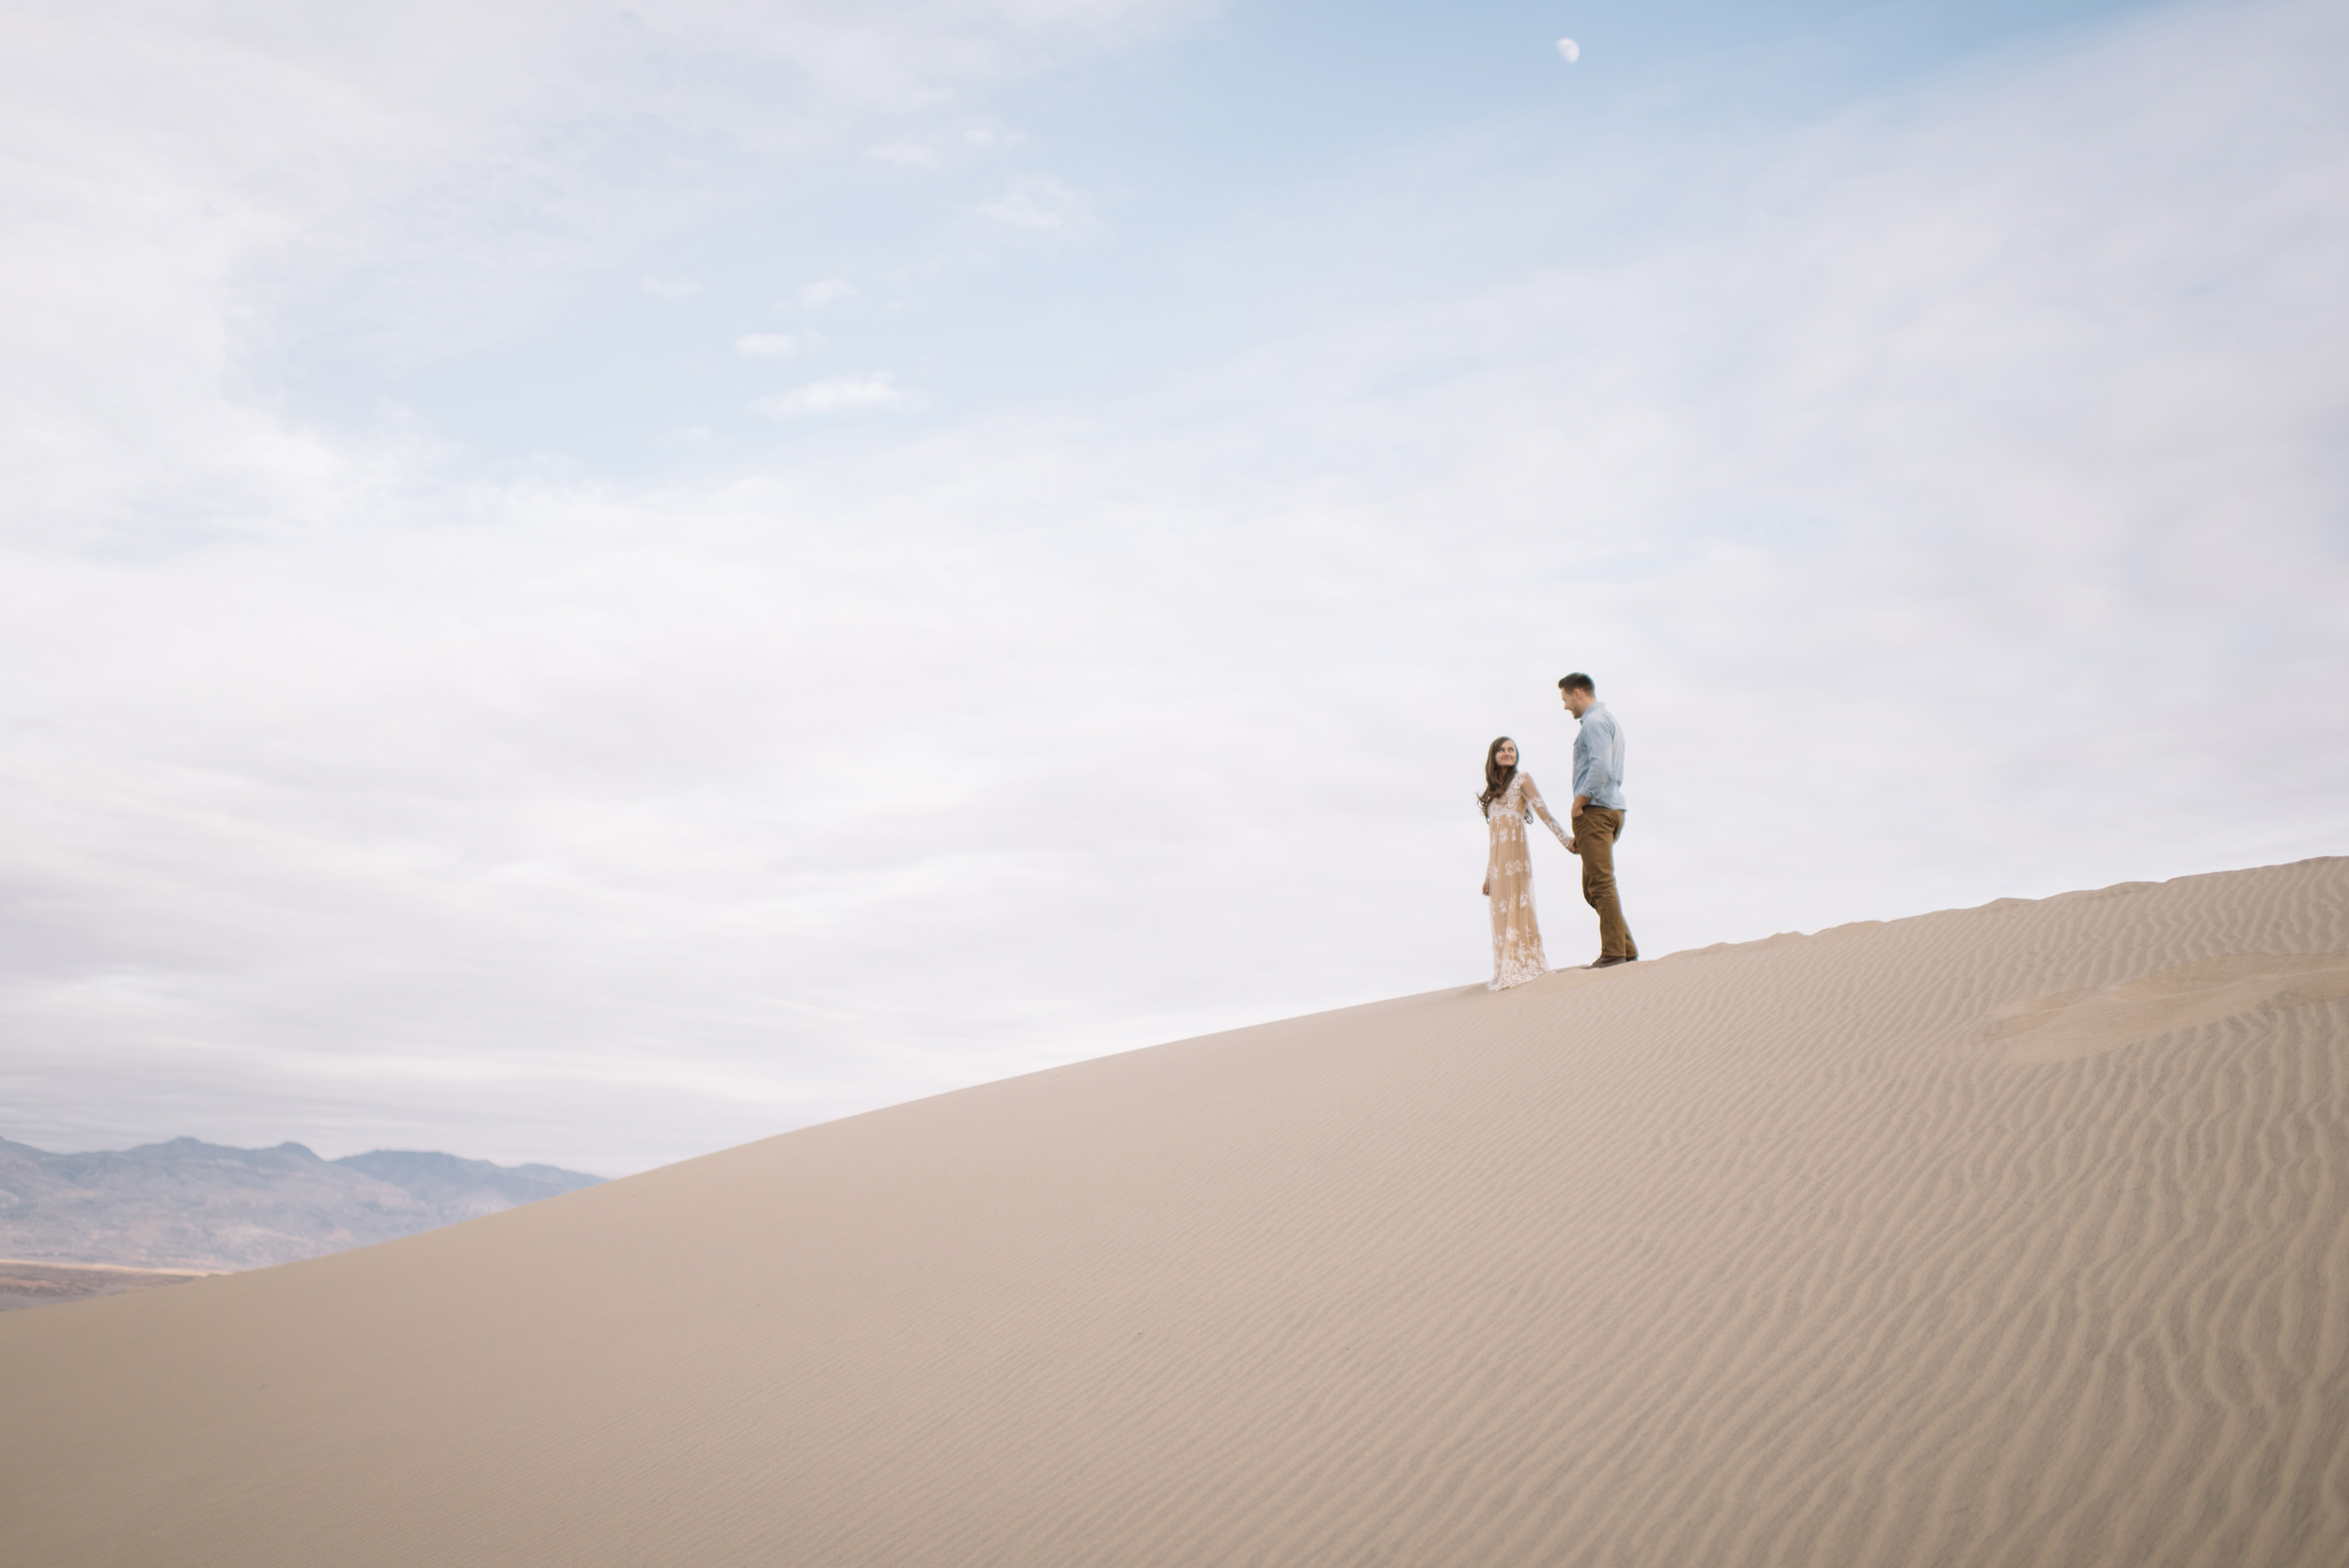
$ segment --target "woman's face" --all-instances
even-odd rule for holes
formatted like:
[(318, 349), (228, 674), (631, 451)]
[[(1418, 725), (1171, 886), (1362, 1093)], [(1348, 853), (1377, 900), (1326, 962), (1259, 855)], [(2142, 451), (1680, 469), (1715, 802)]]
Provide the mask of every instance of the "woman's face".
[(1517, 761), (1517, 751), (1513, 742), (1503, 742), (1495, 754), (1495, 760), (1501, 768), (1514, 768)]

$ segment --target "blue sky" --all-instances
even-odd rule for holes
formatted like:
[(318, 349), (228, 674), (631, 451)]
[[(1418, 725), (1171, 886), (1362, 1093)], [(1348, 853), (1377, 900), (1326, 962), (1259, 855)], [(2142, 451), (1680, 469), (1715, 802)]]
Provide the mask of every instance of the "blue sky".
[[(1845, 109), (2077, 38), (2114, 6), (1552, 6), (1240, 7), (1174, 12), (1143, 45), (1100, 52), (864, 124), (817, 150), (769, 153), (673, 124), (619, 118), (598, 125), (589, 164), (615, 184), (668, 186), (682, 210), (606, 265), (564, 280), (443, 347), (401, 332), (399, 286), (363, 267), (310, 309), (272, 322), (292, 340), (250, 366), (289, 415), (365, 422), (387, 401), (413, 411), (483, 463), (558, 462), (568, 472), (646, 477), (707, 453), (677, 431), (708, 431), (732, 452), (801, 439), (749, 411), (779, 366), (731, 350), (746, 335), (796, 339), (798, 365), (899, 365), (937, 418), (1136, 396), (1214, 365), (1255, 342), (1397, 301), (1485, 287), (1533, 269), (1621, 256), (1657, 234), (1733, 226), (1750, 215), (1755, 144)], [(835, 278), (857, 292), (813, 313), (797, 304), (802, 287)], [(1569, 67), (1554, 49), (1568, 24), (1590, 54)]]
[[(274, 5), (23, 8), (0, 68), (0, 1134), (54, 1149), (165, 1139), (430, 1148), (616, 1173), (877, 1105), (1102, 1051), (1485, 977), (1477, 765), (1504, 731), (1558, 795), (1571, 741), (1553, 682), (1588, 668), (1630, 737), (1626, 907), (1644, 953), (2344, 851), (2349, 742), (2335, 688), (2349, 641), (2349, 315), (2336, 286), (2349, 265), (2349, 25), (2328, 6), (1329, 8), (1077, 0), (762, 6), (695, 0), (612, 13), (518, 1), (339, 12)], [(1595, 941), (1563, 854), (1535, 851), (1552, 961), (1583, 962)]]

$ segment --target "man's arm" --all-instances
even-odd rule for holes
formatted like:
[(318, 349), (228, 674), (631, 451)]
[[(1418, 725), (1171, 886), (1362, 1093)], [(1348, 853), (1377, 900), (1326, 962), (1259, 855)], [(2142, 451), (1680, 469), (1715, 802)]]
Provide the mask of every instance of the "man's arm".
[(1590, 800), (1611, 788), (1621, 786), (1614, 761), (1620, 750), (1620, 734), (1610, 715), (1602, 710), (1583, 722), (1577, 736), (1577, 795), (1573, 814), (1579, 816)]
[(1593, 778), (1595, 768), (1590, 725), (1586, 722), (1579, 722), (1573, 753), (1576, 793), (1571, 803), (1569, 818), (1579, 818), (1583, 813), (1595, 787)]

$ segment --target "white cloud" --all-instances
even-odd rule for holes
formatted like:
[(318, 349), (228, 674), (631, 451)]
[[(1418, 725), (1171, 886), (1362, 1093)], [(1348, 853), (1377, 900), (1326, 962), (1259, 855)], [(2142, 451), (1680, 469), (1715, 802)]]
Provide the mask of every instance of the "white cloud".
[[(2039, 67), (2011, 60), (1948, 91), (1760, 148), (1750, 206), (1622, 240), (1612, 258), (1364, 306), (1145, 398), (799, 440), (769, 467), (651, 485), (465, 476), (409, 425), (345, 440), (230, 396), (237, 332), (290, 235), (323, 226), (350, 275), (405, 261), (392, 222), (448, 194), (407, 159), (537, 144), (279, 53), (112, 25), (70, 71), (16, 70), (0, 113), (50, 116), (0, 152), (13, 242), (0, 257), (8, 297), (54, 302), (0, 325), (0, 1036), (8, 1041), (9, 1137), (82, 1147), (191, 1132), (228, 1141), (421, 1146), (615, 1172), (822, 1116), (1174, 1033), (1482, 978), (1473, 768), (1493, 733), (1517, 732), (1552, 789), (1568, 743), (1550, 681), (1593, 669), (1631, 735), (1630, 916), (1646, 950), (2339, 849), (2348, 842), (2339, 433), (2349, 408), (2349, 139), (2338, 7), (2273, 5), (2134, 23), (2120, 42)], [(445, 255), (535, 281), (631, 248), (657, 218), (540, 168), (526, 182), (564, 238), (452, 227)], [(1566, 862), (1539, 862), (1554, 961), (1589, 955)], [(883, 377), (804, 386), (780, 417), (910, 397)], [(494, 104), (523, 48), (451, 68)], [(2225, 712), (2229, 768), (2201, 766), (2196, 712)], [(935, 90), (879, 51), (869, 97)], [(1403, 169), (1397, 200), (1423, 222), (1451, 196)], [(427, 192), (352, 217), (351, 191)]]
[(684, 298), (699, 293), (703, 287), (698, 280), (688, 277), (663, 279), (646, 275), (640, 282), (640, 290), (646, 294), (662, 298)]
[(1013, 146), (1025, 141), (1024, 134), (1000, 126), (973, 125), (944, 140), (898, 139), (868, 147), (863, 155), (869, 159), (901, 167), (929, 169), (942, 166), (957, 151), (984, 150)]
[(799, 300), (803, 308), (815, 310), (857, 298), (858, 290), (844, 279), (831, 278), (805, 284), (799, 291)]
[(738, 337), (734, 343), (735, 351), (743, 357), (782, 359), (795, 357), (802, 348), (801, 338), (792, 334), (754, 334)]
[(1061, 230), (1084, 218), (1085, 203), (1080, 194), (1053, 179), (1040, 178), (1022, 180), (995, 201), (979, 204), (975, 210), (984, 217), (1011, 226), (1037, 230)]
[[(365, 1094), (334, 1086), (344, 1064), (446, 1057), (431, 980), (354, 1035), (344, 937), (449, 915), (446, 850), (366, 848), (389, 819), (303, 762), (284, 775), (263, 761), (275, 722), (305, 727), (351, 698), (388, 724), (418, 831), (480, 786), (497, 795), (540, 766), (492, 744), (465, 785), (428, 759), (484, 701), (524, 727), (550, 711), (536, 678), (433, 691), (410, 592), (454, 564), (410, 533), (428, 516), (474, 518), (502, 541), (471, 565), (505, 574), (526, 530), (580, 513), (583, 493), (547, 480), (475, 489), (448, 475), (456, 442), (393, 407), (353, 431), (297, 396), (257, 397), (297, 349), (412, 366), (523, 332), (566, 300), (634, 278), (649, 245), (845, 137), (857, 147), (889, 119), (1135, 36), (1134, 24), (1184, 5), (948, 0), (834, 8), (649, 0), (625, 16), (525, 3), (293, 15), (273, 6), (190, 8), (134, 0), (99, 14), (66, 0), (23, 0), (0, 57), (0, 293), (42, 304), (0, 315), (0, 1025), (9, 1092), (0, 1132), (73, 1147), (207, 1129), (254, 1142), (302, 1135), (594, 1162), (569, 1110), (539, 1123), (511, 1105), (479, 1116), (386, 1070)], [(545, 854), (497, 831), (499, 866), (474, 862), (493, 903), (545, 881)], [(683, 134), (725, 153), (645, 180), (614, 147)], [(527, 1026), (479, 1057), (516, 1082), (545, 1080)], [(275, 600), (266, 582), (324, 596), (359, 618), (338, 629)], [(198, 663), (242, 690), (192, 686), (164, 649), (179, 634), (207, 641)], [(15, 614), (25, 595), (80, 606), (90, 624)], [(583, 1045), (573, 1064), (643, 1060), (616, 1039)], [(521, 934), (495, 915), (472, 928), (488, 954)], [(126, 682), (176, 699), (137, 712), (121, 706)], [(308, 981), (281, 970), (269, 951), (323, 960)], [(178, 624), (144, 623), (145, 610), (186, 591)], [(55, 894), (45, 914), (18, 901), (27, 888)], [(46, 662), (70, 647), (84, 663), (70, 673)], [(561, 571), (611, 569), (581, 555)]]
[(919, 395), (895, 386), (893, 377), (885, 372), (831, 378), (755, 401), (750, 406), (754, 411), (781, 420), (813, 415), (892, 409), (917, 409), (924, 404)]
[(1581, 51), (1579, 43), (1573, 39), (1567, 38), (1557, 40), (1557, 50), (1563, 60), (1570, 65), (1579, 60)]
[[(330, 354), (411, 365), (517, 334), (669, 238), (774, 184), (777, 173), (990, 85), (1146, 37), (1191, 11), (1191, 0), (900, 0), (880, 6), (765, 5), (747, 0), (646, 0), (621, 14), (512, 0), (400, 13), (350, 7), (323, 19), (268, 6), (192, 8), (134, 0), (96, 14), (67, 0), (23, 0), (9, 8), (10, 47), (0, 60), (0, 147), (16, 272), (42, 272), (69, 243), (113, 264), (72, 263), (68, 278), (32, 277), (51, 322), (80, 336), (90, 363), (145, 304), (125, 289), (157, 293), (150, 361), (323, 340)], [(680, 137), (727, 154), (660, 163), (666, 178), (636, 179), (628, 144)], [(120, 411), (123, 386), (94, 390)]]

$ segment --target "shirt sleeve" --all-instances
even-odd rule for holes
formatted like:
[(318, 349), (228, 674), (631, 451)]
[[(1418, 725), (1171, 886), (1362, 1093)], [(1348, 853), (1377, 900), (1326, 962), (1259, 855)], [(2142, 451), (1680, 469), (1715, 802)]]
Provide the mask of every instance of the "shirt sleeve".
[(1570, 842), (1570, 837), (1551, 815), (1530, 774), (1521, 774), (1523, 784), (1523, 798), (1527, 809), (1538, 815), (1563, 846)]
[(1578, 736), (1576, 753), (1577, 767), (1576, 794), (1595, 802), (1618, 789), (1617, 762), (1621, 749), (1620, 736), (1610, 715), (1602, 714), (1584, 722)]

